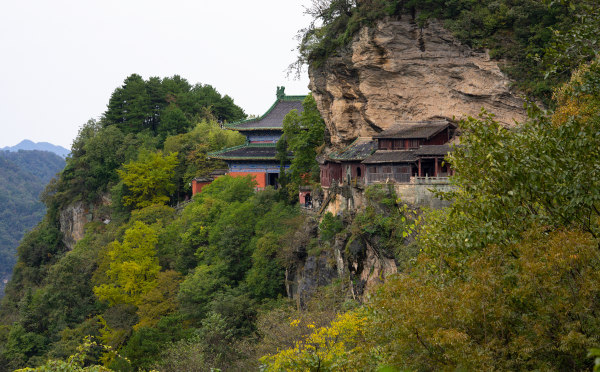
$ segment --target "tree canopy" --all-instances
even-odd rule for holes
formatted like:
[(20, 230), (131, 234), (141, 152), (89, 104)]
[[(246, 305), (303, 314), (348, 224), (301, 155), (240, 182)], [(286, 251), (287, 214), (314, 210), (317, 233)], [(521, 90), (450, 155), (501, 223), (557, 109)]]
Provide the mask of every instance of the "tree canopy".
[(94, 292), (101, 300), (105, 300), (112, 304), (128, 304), (139, 305), (143, 297), (156, 286), (160, 268), (157, 257), (156, 246), (158, 239), (158, 234), (149, 226), (137, 220), (130, 229), (126, 230), (123, 242), (116, 241), (112, 242), (108, 249), (109, 265), (106, 275), (110, 282), (94, 287)]
[(102, 122), (104, 126), (116, 125), (125, 134), (136, 133), (146, 130), (164, 137), (168, 134), (183, 133), (187, 131), (192, 120), (217, 120), (223, 122), (241, 120), (246, 116), (243, 110), (234, 104), (233, 100), (227, 95), (223, 96), (212, 86), (199, 84), (192, 85), (186, 80), (177, 75), (165, 78), (152, 77), (145, 81), (139, 74), (132, 74), (125, 79), (123, 85), (115, 89), (110, 98), (107, 110), (103, 115)]
[(172, 153), (164, 156), (161, 151), (154, 153), (141, 152), (137, 160), (123, 165), (123, 169), (117, 171), (127, 189), (123, 199), (124, 205), (132, 205), (136, 208), (143, 208), (155, 204), (163, 204), (169, 201), (171, 195), (175, 190), (175, 168), (177, 165), (177, 153)]

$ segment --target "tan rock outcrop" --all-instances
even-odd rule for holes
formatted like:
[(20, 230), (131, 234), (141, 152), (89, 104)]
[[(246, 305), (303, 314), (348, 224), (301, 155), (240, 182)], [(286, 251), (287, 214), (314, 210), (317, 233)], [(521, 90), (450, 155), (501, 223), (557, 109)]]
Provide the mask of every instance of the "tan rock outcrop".
[(500, 71), (497, 62), (491, 60), (487, 54), (475, 52), (457, 41), (435, 20), (422, 30), (406, 16), (401, 19), (387, 19), (379, 22), (375, 27), (362, 29), (354, 38), (353, 42), (336, 56), (330, 58), (318, 67), (309, 67), (310, 87), (330, 133), (333, 146), (345, 144), (359, 136), (369, 136), (389, 127), (399, 120), (424, 120), (443, 117), (460, 119), (469, 116), (476, 116), (482, 107), (496, 115), (496, 119), (507, 126), (525, 120), (524, 100), (510, 90), (510, 80)]
[(89, 211), (87, 207), (84, 203), (79, 201), (71, 204), (62, 210), (59, 217), (60, 227), (61, 231), (63, 234), (63, 242), (68, 250), (72, 250), (77, 241), (81, 240), (84, 235), (84, 228), (85, 224), (91, 221), (91, 216), (89, 216)]
[(87, 204), (80, 201), (72, 203), (63, 209), (60, 213), (59, 217), (60, 229), (63, 235), (63, 242), (68, 250), (72, 250), (77, 242), (83, 238), (85, 233), (85, 225), (90, 222), (94, 221), (110, 223), (110, 215), (107, 210), (102, 208), (110, 206), (111, 200), (109, 195), (105, 194), (100, 197), (97, 203), (93, 204)]

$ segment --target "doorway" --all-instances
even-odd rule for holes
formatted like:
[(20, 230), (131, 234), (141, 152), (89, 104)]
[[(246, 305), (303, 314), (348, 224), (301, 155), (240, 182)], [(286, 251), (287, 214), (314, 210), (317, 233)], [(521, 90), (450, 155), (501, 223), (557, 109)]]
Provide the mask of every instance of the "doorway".
[(273, 186), (276, 190), (278, 187), (278, 173), (268, 173), (267, 181), (267, 185), (269, 186)]

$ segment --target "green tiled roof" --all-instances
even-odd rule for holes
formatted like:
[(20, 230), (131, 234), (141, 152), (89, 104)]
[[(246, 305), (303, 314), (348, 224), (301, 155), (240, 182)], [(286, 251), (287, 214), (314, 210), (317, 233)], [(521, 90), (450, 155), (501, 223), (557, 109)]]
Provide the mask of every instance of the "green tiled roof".
[(276, 160), (276, 156), (277, 152), (275, 143), (248, 143), (246, 144), (224, 149), (220, 151), (208, 153), (207, 155), (211, 158), (226, 160)]
[(306, 96), (299, 96), (301, 95), (292, 96), (284, 95), (284, 87), (278, 87), (277, 94), (277, 99), (273, 105), (268, 109), (266, 113), (259, 117), (235, 122), (227, 124), (224, 127), (228, 129), (240, 131), (271, 130), (282, 130), (283, 120), (286, 114), (295, 109), (300, 113), (303, 110), (302, 103)]

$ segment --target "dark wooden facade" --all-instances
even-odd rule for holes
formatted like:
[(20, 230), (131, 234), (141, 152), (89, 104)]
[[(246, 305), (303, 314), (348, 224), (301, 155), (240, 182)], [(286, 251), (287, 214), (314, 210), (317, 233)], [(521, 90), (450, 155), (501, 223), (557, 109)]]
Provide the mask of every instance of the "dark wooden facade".
[(442, 145), (448, 142), (449, 129), (447, 129), (442, 132), (429, 139), (387, 139), (383, 138), (378, 140), (378, 150), (406, 150), (417, 149), (422, 146), (427, 145)]
[(443, 160), (451, 149), (448, 143), (455, 134), (456, 126), (452, 121), (442, 120), (402, 122), (395, 125), (370, 138), (358, 138), (350, 145), (341, 151), (330, 154), (321, 164), (321, 185), (328, 188), (335, 183), (342, 183), (355, 185), (388, 182), (406, 183), (411, 182), (411, 177), (446, 177), (452, 174), (452, 170)]
[(365, 183), (366, 173), (366, 166), (361, 162), (376, 151), (377, 143), (371, 138), (363, 137), (359, 137), (351, 144), (340, 151), (329, 154), (329, 156), (321, 162), (320, 168), (321, 172), (321, 185), (324, 187), (329, 187), (335, 183), (339, 184), (343, 183), (356, 185)]
[(402, 183), (410, 182), (410, 177), (416, 175), (416, 158), (413, 150), (378, 150), (372, 155), (364, 160), (363, 163), (366, 167), (367, 177), (367, 184), (392, 181)]
[(340, 183), (342, 179), (342, 168), (340, 163), (336, 163), (327, 161), (329, 162), (320, 165), (320, 179), (322, 187), (330, 187), (334, 183)]
[(411, 182), (411, 177), (446, 177), (452, 174), (452, 171), (444, 159), (451, 149), (448, 143), (455, 134), (456, 126), (453, 122), (446, 120), (435, 120), (431, 121), (402, 122), (374, 136), (377, 141), (377, 151), (362, 162), (367, 167), (367, 184), (391, 181), (401, 183)]

